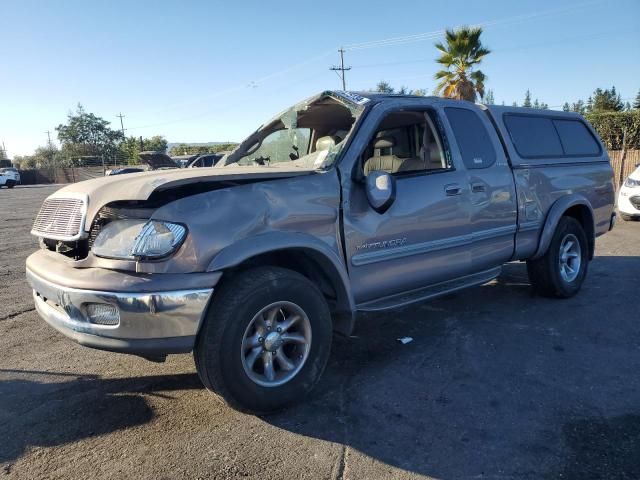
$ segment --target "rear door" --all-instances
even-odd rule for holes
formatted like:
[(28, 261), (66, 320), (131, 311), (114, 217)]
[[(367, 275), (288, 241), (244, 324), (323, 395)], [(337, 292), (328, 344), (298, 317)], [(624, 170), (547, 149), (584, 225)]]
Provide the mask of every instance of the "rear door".
[(444, 106), (443, 112), (450, 126), (460, 151), (461, 159), (467, 171), (470, 203), (470, 220), (473, 239), (471, 250), (471, 271), (474, 273), (498, 266), (511, 259), (514, 253), (517, 213), (517, 202), (513, 175), (498, 136), (487, 115), (474, 105), (457, 102)]

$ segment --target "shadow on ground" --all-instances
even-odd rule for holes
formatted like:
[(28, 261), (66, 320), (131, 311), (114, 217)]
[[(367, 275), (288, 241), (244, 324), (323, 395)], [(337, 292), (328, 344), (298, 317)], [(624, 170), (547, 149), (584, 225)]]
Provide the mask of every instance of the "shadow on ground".
[[(17, 459), (29, 446), (55, 446), (77, 441), (89, 437), (102, 435), (147, 423), (155, 417), (143, 394), (163, 396), (166, 391), (204, 388), (196, 374), (185, 374), (117, 379), (104, 379), (90, 375), (57, 374), (49, 372), (29, 372), (0, 369), (3, 374), (17, 374), (47, 379), (46, 383), (33, 380), (12, 380), (0, 381), (0, 423), (5, 424), (0, 435), (6, 440), (0, 441), (0, 463)], [(61, 380), (51, 382), (51, 377), (57, 377)]]
[[(346, 445), (376, 460), (401, 469), (438, 478), (503, 478), (640, 479), (640, 334), (636, 307), (618, 295), (640, 272), (640, 257), (599, 257), (591, 265), (590, 277), (579, 295), (569, 300), (543, 299), (532, 294), (524, 264), (507, 264), (498, 281), (426, 304), (388, 314), (372, 315), (360, 320), (356, 339), (336, 342), (328, 369), (315, 398), (286, 412), (265, 418), (268, 423), (286, 430)], [(361, 458), (344, 452), (342, 462), (359, 462), (351, 471), (366, 468)], [(404, 335), (415, 339), (405, 346), (395, 340)]]
[[(587, 283), (577, 298), (561, 301), (532, 296), (523, 264), (509, 264), (497, 281), (428, 303), (389, 313), (363, 316), (354, 339), (336, 339), (327, 371), (311, 399), (286, 411), (262, 418), (267, 426), (344, 445), (340, 466), (366, 473), (366, 462), (378, 461), (403, 470), (441, 478), (544, 478), (617, 479), (640, 478), (640, 336), (636, 306), (621, 297), (640, 270), (639, 257), (600, 257), (593, 262)], [(0, 382), (0, 418), (5, 424), (3, 436), (12, 440), (0, 442), (0, 462), (15, 459), (29, 447), (58, 445), (151, 422), (155, 414), (143, 396), (165, 391), (203, 388), (195, 374), (108, 380), (87, 376), (50, 383), (20, 380)], [(396, 339), (407, 335), (414, 340), (403, 346)], [(365, 454), (349, 456), (350, 448)]]

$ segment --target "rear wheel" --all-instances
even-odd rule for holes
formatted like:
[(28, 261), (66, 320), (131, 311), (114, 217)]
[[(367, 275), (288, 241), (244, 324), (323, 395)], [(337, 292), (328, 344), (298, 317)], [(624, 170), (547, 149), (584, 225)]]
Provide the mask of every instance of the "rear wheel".
[(11, 189), (15, 186), (15, 182), (13, 181), (8, 181), (7, 184), (6, 184), (9, 189)]
[(280, 409), (303, 398), (320, 378), (329, 357), (332, 335), (330, 312), (324, 297), (314, 284), (298, 273), (278, 267), (260, 267), (237, 274), (221, 287), (216, 293), (196, 343), (194, 354), (197, 371), (205, 386), (234, 408), (254, 413), (265, 413)]
[(547, 252), (539, 259), (527, 261), (527, 268), (530, 281), (534, 289), (543, 296), (561, 298), (568, 298), (574, 295), (579, 291), (586, 276), (589, 258), (587, 237), (580, 223), (572, 217), (562, 217), (557, 227)]

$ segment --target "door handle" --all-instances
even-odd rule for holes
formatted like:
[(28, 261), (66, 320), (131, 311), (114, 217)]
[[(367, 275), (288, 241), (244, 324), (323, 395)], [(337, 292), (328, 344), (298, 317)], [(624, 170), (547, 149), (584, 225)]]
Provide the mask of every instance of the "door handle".
[(482, 183), (472, 183), (471, 186), (472, 193), (481, 193), (486, 191), (486, 186)]
[(462, 190), (459, 184), (450, 184), (449, 185), (445, 185), (444, 189), (447, 196), (451, 196), (460, 195)]

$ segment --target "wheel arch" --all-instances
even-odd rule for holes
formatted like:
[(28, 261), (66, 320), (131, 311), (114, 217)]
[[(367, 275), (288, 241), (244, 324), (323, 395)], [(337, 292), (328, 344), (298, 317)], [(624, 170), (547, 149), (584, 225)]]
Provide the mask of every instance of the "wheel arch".
[(595, 245), (595, 226), (594, 215), (592, 207), (588, 200), (584, 196), (577, 194), (571, 194), (556, 200), (550, 209), (544, 224), (543, 230), (540, 236), (537, 250), (531, 259), (537, 259), (544, 255), (548, 249), (558, 224), (560, 220), (564, 215), (575, 219), (581, 224), (587, 237), (588, 245), (588, 257), (591, 261), (594, 255)]
[(316, 284), (324, 295), (331, 310), (334, 330), (347, 336), (352, 333), (355, 322), (355, 305), (351, 291), (348, 275), (340, 257), (329, 245), (316, 238), (305, 234), (296, 233), (274, 234), (260, 235), (243, 239), (221, 250), (209, 264), (207, 271), (223, 271), (222, 282), (225, 276), (249, 268), (267, 265), (278, 266), (298, 272)]

